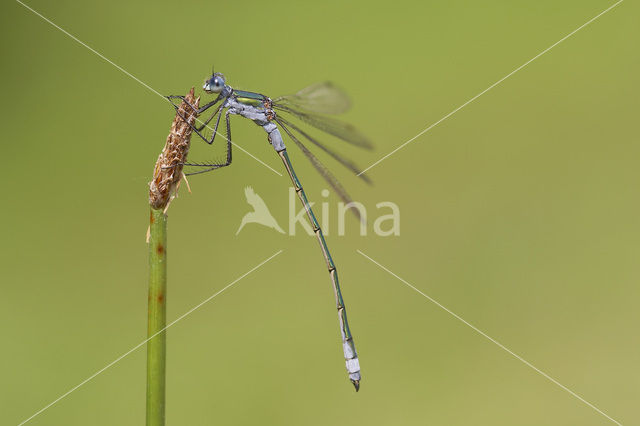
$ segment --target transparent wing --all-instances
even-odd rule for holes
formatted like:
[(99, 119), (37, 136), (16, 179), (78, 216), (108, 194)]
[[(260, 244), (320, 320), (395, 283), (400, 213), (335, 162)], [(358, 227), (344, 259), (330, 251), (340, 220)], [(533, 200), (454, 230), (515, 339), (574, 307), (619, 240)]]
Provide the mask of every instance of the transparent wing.
[[(337, 179), (320, 161), (312, 152), (308, 150), (290, 130), (280, 122), (279, 123), (281, 127), (294, 142), (312, 164), (318, 172), (333, 189), (343, 201), (346, 204), (353, 202), (351, 198), (344, 188)], [(362, 217), (361, 217), (358, 209), (350, 209), (362, 222)]]
[(314, 84), (299, 91), (296, 94), (283, 96), (274, 99), (275, 103), (297, 110), (303, 110), (316, 113), (327, 114), (340, 114), (345, 112), (350, 108), (351, 104), (350, 100), (347, 94), (329, 81)]
[(273, 103), (273, 108), (290, 114), (310, 125), (316, 128), (354, 145), (371, 150), (373, 146), (367, 137), (362, 134), (353, 126), (333, 118), (316, 114), (296, 110)]
[(292, 123), (280, 117), (275, 120), (281, 125), (285, 125), (298, 133), (325, 152), (345, 167), (369, 184), (371, 184), (371, 181), (366, 174), (361, 174), (360, 168), (347, 158), (344, 157), (330, 149), (313, 137), (308, 134)]

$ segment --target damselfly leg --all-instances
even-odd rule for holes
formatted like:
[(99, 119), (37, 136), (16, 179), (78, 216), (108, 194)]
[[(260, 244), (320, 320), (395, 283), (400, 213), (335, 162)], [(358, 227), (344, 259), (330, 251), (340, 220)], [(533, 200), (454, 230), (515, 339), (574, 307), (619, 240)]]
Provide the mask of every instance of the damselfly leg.
[[(232, 146), (230, 124), (229, 112), (223, 110), (224, 100), (203, 123), (201, 120), (196, 119), (196, 125), (191, 125), (191, 127), (198, 136), (210, 145), (214, 142), (216, 135), (220, 134), (226, 141), (226, 159), (217, 161), (187, 162), (183, 164), (184, 168), (184, 172), (187, 176), (209, 172), (230, 165), (232, 161)], [(200, 114), (218, 103), (221, 97), (215, 100), (198, 109), (194, 105), (188, 104), (196, 114)], [(218, 132), (221, 119), (223, 113), (225, 113), (226, 137)], [(179, 107), (171, 100), (176, 99), (184, 100), (182, 96), (167, 96), (180, 115)], [(214, 117), (218, 117), (213, 128), (210, 124)], [(181, 115), (183, 120), (186, 118)]]

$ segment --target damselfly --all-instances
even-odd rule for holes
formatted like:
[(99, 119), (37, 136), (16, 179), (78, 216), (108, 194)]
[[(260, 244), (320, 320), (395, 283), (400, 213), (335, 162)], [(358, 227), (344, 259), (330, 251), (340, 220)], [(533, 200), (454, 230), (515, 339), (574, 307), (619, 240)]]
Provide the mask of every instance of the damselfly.
[[(206, 93), (218, 95), (214, 100), (199, 108), (192, 107), (199, 115), (213, 108), (213, 112), (199, 126), (192, 126), (195, 132), (208, 144), (213, 144), (224, 113), (225, 117), (226, 160), (218, 162), (195, 163), (191, 162), (184, 165), (187, 175), (203, 173), (230, 165), (232, 160), (232, 147), (229, 115), (238, 115), (251, 120), (266, 131), (268, 140), (282, 160), (319, 242), (331, 279), (335, 295), (346, 366), (349, 376), (357, 391), (360, 385), (361, 376), (358, 358), (352, 335), (348, 324), (345, 306), (340, 289), (337, 270), (328, 249), (324, 236), (301, 184), (295, 172), (279, 129), (282, 129), (311, 162), (314, 167), (345, 202), (349, 203), (351, 199), (340, 183), (318, 159), (300, 140), (300, 136), (315, 145), (354, 173), (358, 174), (358, 168), (352, 163), (324, 145), (289, 120), (293, 117), (347, 142), (369, 150), (372, 146), (368, 139), (351, 126), (328, 116), (345, 112), (350, 106), (350, 100), (344, 92), (328, 82), (314, 84), (292, 95), (272, 99), (259, 93), (233, 89), (227, 83), (223, 74), (215, 72), (205, 80), (203, 88)], [(183, 96), (168, 96), (170, 100), (178, 99), (183, 100)], [(362, 179), (369, 181), (364, 174), (359, 174)], [(213, 127), (209, 124), (215, 119)]]

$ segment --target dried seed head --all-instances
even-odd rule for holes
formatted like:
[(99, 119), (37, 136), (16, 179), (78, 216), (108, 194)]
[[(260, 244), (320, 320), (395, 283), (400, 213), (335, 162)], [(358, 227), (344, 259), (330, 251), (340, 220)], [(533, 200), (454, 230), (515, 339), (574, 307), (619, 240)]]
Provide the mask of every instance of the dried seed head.
[(186, 161), (189, 148), (192, 129), (198, 115), (188, 104), (198, 108), (200, 98), (195, 98), (193, 87), (179, 107), (163, 150), (159, 156), (154, 169), (153, 179), (150, 183), (149, 200), (151, 206), (156, 209), (165, 209), (175, 192), (182, 177), (183, 165)]

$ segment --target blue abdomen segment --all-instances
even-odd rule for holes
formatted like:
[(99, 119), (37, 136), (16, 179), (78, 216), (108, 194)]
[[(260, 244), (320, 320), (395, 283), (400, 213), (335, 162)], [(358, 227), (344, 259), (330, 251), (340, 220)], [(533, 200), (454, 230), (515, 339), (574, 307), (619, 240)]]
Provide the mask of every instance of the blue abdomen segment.
[(278, 152), (282, 151), (286, 149), (282, 136), (278, 128), (272, 121), (262, 126), (264, 130), (268, 133), (268, 137), (270, 142), (274, 149)]

